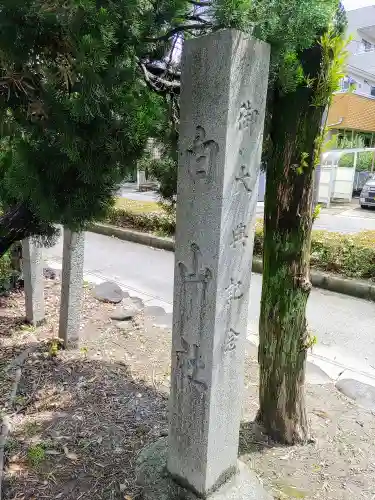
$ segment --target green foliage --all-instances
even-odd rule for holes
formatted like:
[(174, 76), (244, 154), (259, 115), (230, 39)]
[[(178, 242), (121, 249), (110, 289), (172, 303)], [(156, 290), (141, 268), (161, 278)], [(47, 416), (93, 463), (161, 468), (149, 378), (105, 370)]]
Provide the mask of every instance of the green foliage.
[[(361, 152), (363, 153), (358, 153), (356, 171), (371, 171), (372, 166), (374, 157), (374, 152)], [(352, 167), (354, 164), (354, 153), (347, 153), (340, 158), (339, 163), (339, 167)]]
[(315, 222), (319, 217), (321, 212), (321, 208), (322, 208), (320, 204), (317, 204), (314, 209), (312, 215), (312, 221)]
[(317, 80), (314, 102), (315, 106), (325, 106), (330, 103), (334, 92), (340, 87), (340, 82), (345, 75), (344, 69), (346, 60), (348, 56), (348, 52), (346, 49), (349, 40), (345, 40), (341, 35), (337, 35), (332, 27), (322, 35), (320, 42), (322, 57), (320, 74)]
[(287, 52), (284, 56), (283, 61), (280, 67), (279, 74), (279, 81), (281, 89), (285, 93), (293, 92), (305, 81), (305, 77), (304, 73), (303, 68), (297, 54), (294, 52)]
[(175, 203), (175, 197), (177, 189), (177, 163), (174, 159), (167, 155), (163, 155), (160, 159), (153, 159), (149, 162), (148, 166), (150, 174), (160, 182), (160, 186), (158, 191), (162, 199), (170, 203), (173, 207)]
[(0, 71), (1, 75), (0, 98), (1, 128), (7, 132), (0, 149), (0, 200), (6, 204), (25, 202), (39, 220), (49, 223), (62, 223), (77, 229), (92, 220), (103, 217), (113, 202), (113, 191), (142, 153), (147, 138), (156, 132), (163, 119), (164, 109), (161, 98), (147, 89), (138, 67), (137, 54), (140, 49), (140, 40), (154, 28), (164, 24), (163, 18), (156, 19), (153, 6), (142, 0), (120, 0), (116, 2), (105, 2), (69, 0), (60, 4), (52, 0), (3, 0), (0, 4)]
[(338, 134), (333, 134), (331, 138), (325, 145), (324, 151), (327, 151), (331, 149), (361, 148), (365, 147), (364, 143), (364, 139), (359, 135), (353, 137), (353, 139), (346, 136), (346, 135), (342, 137)]
[(10, 250), (4, 254), (0, 259), (0, 295), (8, 294), (11, 290), (15, 288), (18, 280), (21, 274), (13, 267), (12, 254)]
[(301, 175), (303, 174), (304, 170), (308, 168), (309, 166), (309, 161), (308, 163), (309, 155), (307, 152), (302, 152), (301, 157), (300, 163), (296, 169), (298, 174)]
[(312, 46), (315, 42), (318, 36), (324, 32), (327, 26), (332, 20), (338, 5), (337, 0), (276, 0), (253, 0), (250, 4), (250, 15), (254, 28), (254, 35), (259, 38), (270, 43), (276, 49), (282, 49), (283, 53), (291, 50), (297, 52), (301, 51)]
[(315, 267), (330, 272), (338, 273), (348, 277), (352, 277), (375, 280), (375, 232), (371, 231), (350, 235), (334, 233), (328, 233), (325, 231), (315, 231), (313, 237), (312, 243), (311, 264)]
[(251, 22), (253, 35), (271, 44), (272, 49), (271, 56), (271, 82), (279, 79), (279, 86), (284, 90), (294, 91), (296, 86), (308, 81), (309, 75), (303, 75), (297, 59), (304, 50), (314, 45), (319, 38), (326, 30), (334, 17), (338, 4), (337, 0), (253, 0), (249, 5), (249, 18)]
[(32, 467), (38, 467), (46, 459), (46, 455), (45, 448), (42, 444), (35, 444), (37, 445), (30, 446), (27, 451), (27, 459), (29, 463)]
[(305, 342), (304, 346), (306, 350), (311, 349), (316, 345), (317, 345), (318, 341), (317, 336), (312, 334), (309, 334), (306, 339)]
[(10, 252), (8, 251), (4, 256), (0, 258), (0, 295), (6, 293), (11, 287), (11, 283), (13, 275), (13, 271), (11, 265), (11, 261)]
[(249, 0), (218, 0), (220, 1), (214, 2), (213, 13), (216, 23), (219, 27), (234, 28), (243, 30), (244, 32), (251, 30), (252, 26), (251, 11), (249, 8)]
[[(314, 230), (312, 233), (311, 254), (311, 267), (324, 271), (338, 274), (350, 278), (368, 279), (375, 282), (375, 231), (370, 231), (353, 234), (345, 234)], [(257, 221), (255, 234), (254, 255), (262, 255), (263, 251), (263, 225), (261, 221)]]
[[(312, 232), (311, 265), (314, 268), (352, 278), (369, 279), (375, 282), (375, 231), (369, 231), (351, 235), (315, 230)], [(147, 213), (136, 213), (129, 210), (118, 209), (112, 210), (105, 222), (121, 227), (143, 231), (165, 236), (173, 236), (175, 232), (175, 214), (155, 212)], [(259, 219), (256, 224), (254, 246), (254, 255), (262, 256), (263, 252), (263, 222)], [(321, 207), (317, 205), (313, 217), (317, 217)]]
[(121, 227), (133, 229), (165, 236), (169, 236), (175, 234), (176, 222), (174, 213), (164, 212), (159, 212), (137, 213), (130, 210), (122, 209), (112, 209), (105, 220), (105, 222)]

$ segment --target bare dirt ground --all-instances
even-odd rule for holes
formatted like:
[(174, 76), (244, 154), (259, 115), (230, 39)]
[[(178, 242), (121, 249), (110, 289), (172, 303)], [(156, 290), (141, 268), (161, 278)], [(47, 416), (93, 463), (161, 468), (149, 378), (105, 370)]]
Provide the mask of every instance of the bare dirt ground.
[[(86, 284), (80, 348), (70, 351), (61, 350), (56, 342), (60, 285), (57, 281), (46, 281), (47, 321), (43, 326), (35, 329), (24, 324), (24, 298), (21, 292), (0, 301), (0, 409), (9, 416), (11, 427), (5, 450), (4, 477), (2, 487), (4, 500), (40, 500), (67, 499), (134, 500), (142, 497), (135, 483), (134, 464), (139, 451), (148, 443), (167, 433), (167, 398), (169, 389), (170, 331), (152, 327), (141, 314), (120, 329), (108, 317), (114, 306), (101, 303), (92, 297), (90, 288)], [(281, 447), (272, 443), (252, 421), (257, 409), (257, 372), (256, 354), (250, 346), (246, 355), (246, 385), (243, 421), (240, 437), (240, 456), (249, 463), (276, 499), (285, 500), (297, 498), (327, 500), (375, 500), (375, 418), (371, 412), (361, 408), (336, 391), (333, 385), (307, 386), (307, 403), (314, 443), (301, 447)], [(17, 373), (21, 376), (13, 402), (8, 404)]]

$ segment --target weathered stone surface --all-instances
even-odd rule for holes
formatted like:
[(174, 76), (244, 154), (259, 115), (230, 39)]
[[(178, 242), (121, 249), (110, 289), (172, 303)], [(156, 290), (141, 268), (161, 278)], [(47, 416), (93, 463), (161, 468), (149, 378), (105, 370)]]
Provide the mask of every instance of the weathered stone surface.
[(136, 297), (126, 297), (122, 302), (120, 306), (119, 306), (111, 313), (110, 318), (119, 321), (123, 321), (131, 319), (135, 316), (141, 311), (144, 306), (143, 301)]
[(203, 497), (236, 469), (244, 371), (244, 344), (246, 339), (248, 306), (255, 218), (268, 76), (269, 46), (233, 30), (220, 32), (185, 42), (182, 69), (180, 138), (175, 265), (174, 306), (168, 471)]
[(81, 316), (83, 289), (84, 244), (85, 237), (83, 232), (73, 232), (67, 228), (64, 228), (63, 258), (61, 291), (60, 317), (59, 326), (59, 337), (63, 340), (66, 347), (77, 347), (79, 340), (79, 335)]
[[(168, 451), (168, 440), (163, 438), (143, 450), (139, 456), (136, 466), (137, 483), (142, 487), (142, 493), (144, 500), (197, 500), (199, 497), (192, 492), (182, 487), (176, 483), (168, 473), (166, 467)], [(256, 476), (244, 463), (238, 462), (238, 472), (223, 486), (208, 496), (208, 500), (272, 500), (272, 497), (264, 490)]]
[(144, 308), (144, 304), (143, 300), (138, 297), (131, 297), (130, 300), (133, 306), (134, 307), (135, 307), (139, 310), (145, 309)]
[(103, 302), (113, 303), (116, 304), (121, 302), (124, 297), (124, 293), (120, 287), (116, 283), (110, 282), (104, 282), (96, 286), (93, 290), (93, 294), (96, 299)]
[(145, 316), (150, 317), (158, 317), (163, 316), (167, 313), (166, 312), (162, 307), (156, 306), (146, 306), (144, 310), (144, 312)]
[(45, 317), (44, 286), (43, 265), (43, 256), (42, 247), (35, 240), (30, 238), (22, 241), (22, 262), (24, 283), (25, 295), (26, 321), (35, 326), (40, 324), (44, 321)]
[(375, 387), (359, 381), (351, 379), (341, 379), (336, 384), (336, 388), (345, 395), (351, 399), (355, 401), (360, 405), (370, 410), (375, 410)]
[(110, 317), (112, 320), (123, 321), (132, 319), (133, 317), (137, 315), (139, 311), (137, 309), (133, 308), (126, 308), (122, 307), (115, 310), (115, 311), (111, 313)]

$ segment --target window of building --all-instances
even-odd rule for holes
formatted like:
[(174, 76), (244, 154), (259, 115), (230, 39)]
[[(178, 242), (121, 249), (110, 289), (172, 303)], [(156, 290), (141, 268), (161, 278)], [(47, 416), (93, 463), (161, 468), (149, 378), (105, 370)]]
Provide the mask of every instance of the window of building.
[(373, 50), (374, 46), (373, 44), (364, 39), (362, 39), (362, 46), (365, 52), (369, 52), (369, 51)]
[(349, 90), (356, 89), (357, 87), (357, 83), (352, 77), (348, 76), (345, 76), (341, 81), (341, 89), (344, 90)]
[(370, 92), (371, 96), (374, 96), (375, 98), (375, 86), (371, 86)]

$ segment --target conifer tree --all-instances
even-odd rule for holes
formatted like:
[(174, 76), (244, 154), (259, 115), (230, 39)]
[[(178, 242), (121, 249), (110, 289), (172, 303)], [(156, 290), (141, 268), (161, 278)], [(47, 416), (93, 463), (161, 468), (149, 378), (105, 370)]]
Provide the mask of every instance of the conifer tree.
[(102, 217), (113, 201), (113, 191), (142, 152), (148, 137), (155, 134), (164, 121), (164, 106), (159, 96), (146, 85), (140, 65), (140, 57), (150, 45), (140, 41), (165, 23), (177, 9), (179, 2), (163, 2), (164, 15), (157, 17), (152, 3), (140, 0), (97, 1), (93, 0), (1, 0), (0, 5), (0, 184), (0, 257), (16, 241), (32, 235), (52, 236), (56, 222), (76, 229), (83, 228), (86, 223)]

